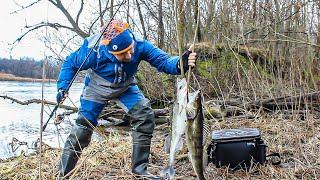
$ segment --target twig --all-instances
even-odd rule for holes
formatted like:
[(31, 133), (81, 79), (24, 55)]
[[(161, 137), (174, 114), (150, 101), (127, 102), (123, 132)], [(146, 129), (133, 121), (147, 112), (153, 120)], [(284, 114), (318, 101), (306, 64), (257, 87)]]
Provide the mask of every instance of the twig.
[(188, 154), (182, 154), (176, 157), (177, 162), (178, 161), (185, 159), (189, 158), (188, 157)]
[(71, 171), (65, 176), (63, 177), (67, 177), (71, 175), (70, 179), (74, 179), (73, 178), (76, 174), (80, 168), (86, 161), (90, 156), (91, 154), (92, 156), (93, 157), (97, 152), (98, 151), (94, 151), (93, 154), (89, 153), (77, 167)]

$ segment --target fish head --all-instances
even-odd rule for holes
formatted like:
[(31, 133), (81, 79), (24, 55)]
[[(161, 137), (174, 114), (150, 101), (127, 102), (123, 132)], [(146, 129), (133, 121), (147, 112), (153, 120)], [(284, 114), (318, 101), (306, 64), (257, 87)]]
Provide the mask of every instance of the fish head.
[(176, 91), (177, 99), (178, 104), (186, 104), (187, 96), (187, 83), (185, 78), (179, 79), (181, 78), (177, 78), (177, 82), (176, 89), (177, 87)]
[(194, 92), (188, 94), (188, 98), (189, 100), (186, 108), (187, 114), (188, 119), (194, 119), (197, 114), (197, 112), (198, 108), (202, 108), (201, 105), (201, 103), (199, 103), (199, 98), (201, 98), (200, 91), (198, 90)]

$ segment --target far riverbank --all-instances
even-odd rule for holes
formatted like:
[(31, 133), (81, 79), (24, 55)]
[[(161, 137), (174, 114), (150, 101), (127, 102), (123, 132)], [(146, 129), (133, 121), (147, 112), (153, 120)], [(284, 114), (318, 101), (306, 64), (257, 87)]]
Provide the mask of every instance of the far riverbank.
[[(5, 73), (0, 73), (0, 81), (11, 81), (26, 82), (42, 82), (42, 79), (38, 79), (25, 77), (18, 77), (14, 75)], [(54, 79), (46, 79), (43, 81), (48, 82), (55, 82), (58, 80)]]

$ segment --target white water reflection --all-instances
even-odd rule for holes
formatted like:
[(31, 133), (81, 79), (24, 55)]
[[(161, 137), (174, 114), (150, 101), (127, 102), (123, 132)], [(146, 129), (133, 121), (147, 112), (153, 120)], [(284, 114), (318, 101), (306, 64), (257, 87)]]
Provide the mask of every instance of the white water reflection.
[[(29, 153), (34, 152), (34, 145), (39, 137), (41, 104), (36, 104), (22, 105), (12, 102), (11, 100), (0, 98), (0, 158), (2, 159), (18, 155), (22, 152)], [(0, 95), (5, 95), (23, 101), (31, 99), (41, 99), (41, 83), (37, 82), (18, 82), (0, 81)], [(43, 134), (43, 139), (45, 143), (53, 147), (63, 146), (63, 140), (65, 140), (66, 136), (69, 132), (70, 124), (74, 123), (74, 119), (76, 118), (76, 114), (67, 117), (59, 126), (54, 126), (52, 118)], [(73, 103), (78, 107), (79, 105), (79, 99), (83, 86), (81, 83), (74, 83), (69, 92), (69, 96)], [(56, 90), (56, 83), (46, 83), (44, 97), (45, 100), (55, 102)], [(45, 106), (44, 121), (47, 121), (49, 115), (54, 106)], [(73, 106), (70, 100), (68, 98), (63, 104)], [(13, 146), (9, 143), (16, 139), (19, 141), (14, 141)], [(62, 140), (58, 138), (58, 132), (60, 133)], [(58, 113), (65, 111), (59, 108)], [(58, 127), (59, 131), (56, 131)]]

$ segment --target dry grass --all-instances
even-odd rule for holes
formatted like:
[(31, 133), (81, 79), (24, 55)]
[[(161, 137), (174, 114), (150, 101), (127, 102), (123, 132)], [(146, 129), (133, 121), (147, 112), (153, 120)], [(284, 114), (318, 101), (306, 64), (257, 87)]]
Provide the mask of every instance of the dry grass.
[[(262, 132), (263, 137), (268, 146), (269, 152), (279, 152), (282, 156), (282, 164), (279, 166), (274, 166), (268, 163), (264, 166), (256, 167), (252, 168), (249, 172), (241, 171), (231, 171), (226, 168), (217, 169), (211, 164), (207, 167), (206, 174), (207, 179), (315, 179), (320, 178), (320, 162), (319, 158), (320, 154), (320, 120), (311, 116), (303, 121), (297, 120), (293, 117), (290, 119), (284, 119), (279, 115), (267, 116), (254, 120), (225, 120), (214, 123), (213, 128), (218, 130), (218, 127), (225, 128), (252, 127), (259, 128)], [(84, 152), (78, 164), (79, 170), (73, 175), (77, 179), (135, 179), (130, 170), (131, 162), (131, 139), (130, 134), (126, 131), (115, 131), (108, 135), (106, 139), (99, 142), (93, 142)], [(0, 174), (3, 179), (37, 179), (39, 175), (38, 169), (39, 161), (39, 155), (35, 155), (28, 157), (21, 156), (6, 162), (0, 163)], [(163, 143), (164, 137), (169, 128), (165, 125), (161, 125), (156, 128), (152, 144), (152, 154), (150, 160), (150, 169), (152, 173), (159, 174), (160, 169), (166, 165), (168, 157), (163, 150)], [(53, 179), (57, 176), (56, 167), (61, 150), (47, 150), (43, 155), (44, 163), (42, 169), (42, 179)], [(178, 161), (176, 165), (176, 179), (196, 179), (191, 166), (188, 160), (184, 158)]]

